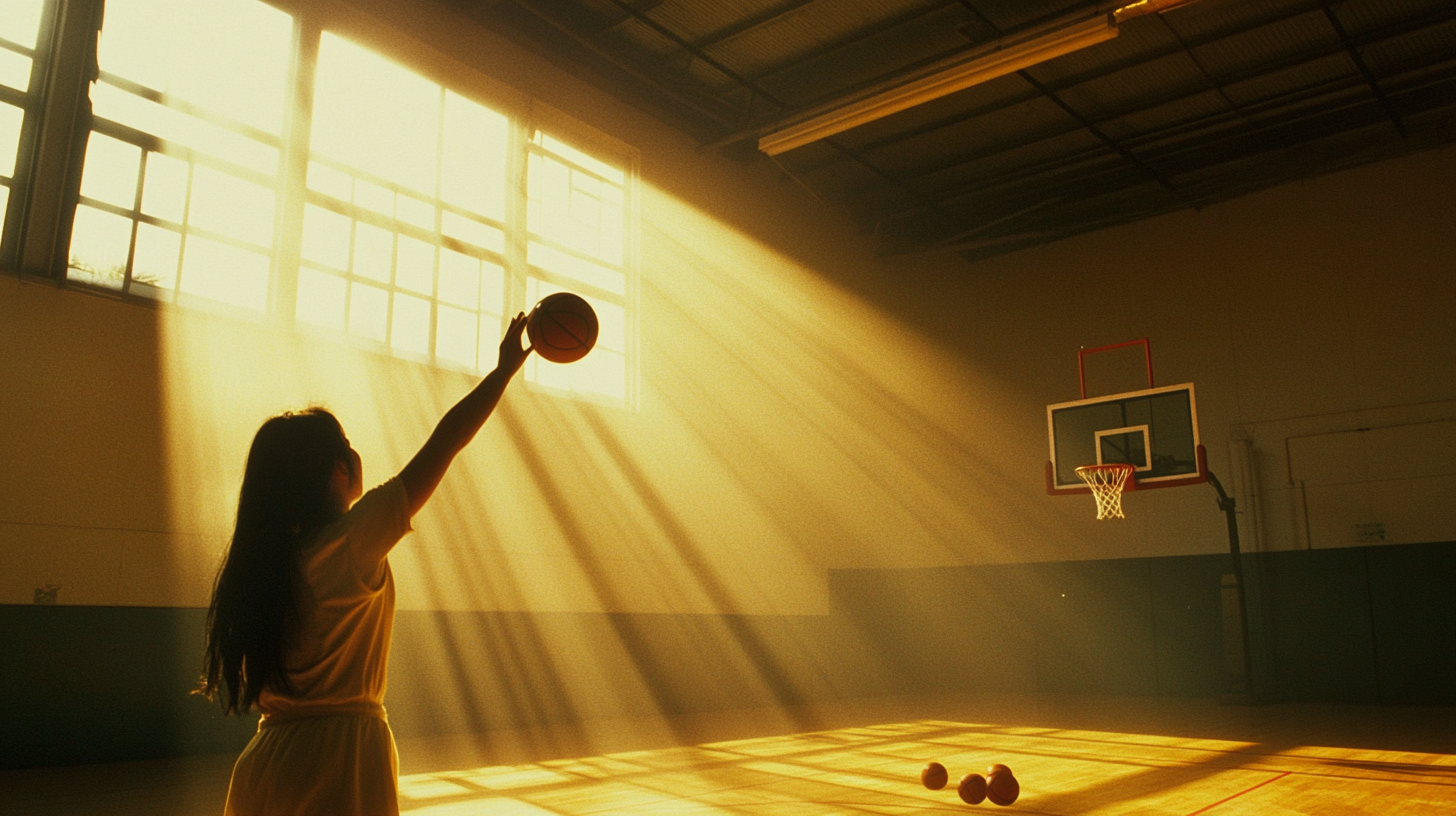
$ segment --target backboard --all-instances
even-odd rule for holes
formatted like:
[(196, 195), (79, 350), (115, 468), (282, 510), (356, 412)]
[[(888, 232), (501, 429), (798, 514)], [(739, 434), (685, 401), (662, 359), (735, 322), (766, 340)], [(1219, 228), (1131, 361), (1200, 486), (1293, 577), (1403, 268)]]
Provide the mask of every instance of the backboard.
[(1050, 495), (1087, 494), (1090, 490), (1074, 470), (1085, 465), (1124, 463), (1134, 466), (1134, 473), (1124, 490), (1170, 487), (1207, 481), (1206, 457), (1199, 440), (1194, 386), (1187, 383), (1049, 405), (1047, 411), (1050, 457), (1047, 466), (1047, 490)]

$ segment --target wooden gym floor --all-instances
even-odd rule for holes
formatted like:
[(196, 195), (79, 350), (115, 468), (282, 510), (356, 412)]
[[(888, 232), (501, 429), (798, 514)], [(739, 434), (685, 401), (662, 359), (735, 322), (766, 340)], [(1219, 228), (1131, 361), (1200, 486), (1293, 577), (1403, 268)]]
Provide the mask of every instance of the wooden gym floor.
[[(1154, 698), (1027, 697), (926, 697), (862, 702), (790, 711), (767, 709), (668, 719), (597, 722), (574, 727), (400, 741), (402, 811), (416, 815), (584, 816), (591, 814), (766, 816), (785, 814), (936, 814), (991, 812), (1046, 814), (1154, 814), (1228, 816), (1244, 814), (1456, 814), (1456, 709), (1322, 705), (1220, 706), (1215, 701)], [(6, 816), (220, 814), (232, 756), (95, 766), (0, 772), (0, 813)], [(1022, 798), (1009, 808), (964, 805), (954, 793), (954, 780), (996, 762), (1011, 766), (1022, 784)], [(945, 790), (931, 792), (918, 784), (919, 769), (931, 759), (947, 765), (953, 781)]]

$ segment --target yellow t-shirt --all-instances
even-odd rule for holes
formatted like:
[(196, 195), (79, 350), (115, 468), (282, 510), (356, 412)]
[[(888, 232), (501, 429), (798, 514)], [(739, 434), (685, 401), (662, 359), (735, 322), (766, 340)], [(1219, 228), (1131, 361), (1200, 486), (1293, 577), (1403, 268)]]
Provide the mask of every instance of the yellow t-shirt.
[(287, 697), (266, 689), (258, 700), (265, 722), (340, 713), (382, 713), (395, 602), (395, 590), (387, 556), (395, 544), (411, 530), (407, 496), (401, 482), (396, 477), (369, 491), (301, 553), (305, 589), (300, 596), (300, 630), (285, 651), (285, 667), (297, 694)]

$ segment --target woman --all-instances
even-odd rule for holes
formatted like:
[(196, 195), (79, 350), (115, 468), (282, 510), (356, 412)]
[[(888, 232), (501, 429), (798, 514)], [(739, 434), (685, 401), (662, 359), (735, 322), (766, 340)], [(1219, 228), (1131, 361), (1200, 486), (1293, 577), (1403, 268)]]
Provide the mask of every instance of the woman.
[(255, 435), (246, 465), (233, 538), (215, 586), (210, 610), (201, 692), (233, 715), (261, 709), (260, 728), (235, 764), (225, 809), (229, 816), (301, 814), (397, 814), (397, 754), (382, 704), (394, 608), (394, 588), (387, 555), (410, 528), (410, 520), (431, 496), (456, 455), (475, 436), (532, 350), (521, 345), (526, 316), (517, 314), (500, 345), (497, 367), (442, 418), (425, 444), (397, 476), (364, 494), (361, 462), (334, 416), (321, 408), (269, 418)]

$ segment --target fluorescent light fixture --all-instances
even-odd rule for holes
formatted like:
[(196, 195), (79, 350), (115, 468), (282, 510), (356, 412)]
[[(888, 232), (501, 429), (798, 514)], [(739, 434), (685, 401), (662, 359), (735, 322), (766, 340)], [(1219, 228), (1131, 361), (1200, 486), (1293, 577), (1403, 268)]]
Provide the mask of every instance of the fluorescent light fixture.
[(762, 137), (758, 143), (759, 149), (771, 157), (855, 127), (1045, 61), (1117, 37), (1117, 24), (1111, 13), (1034, 38), (1001, 48), (991, 53), (946, 68), (924, 77), (913, 79), (865, 98), (850, 102)]

